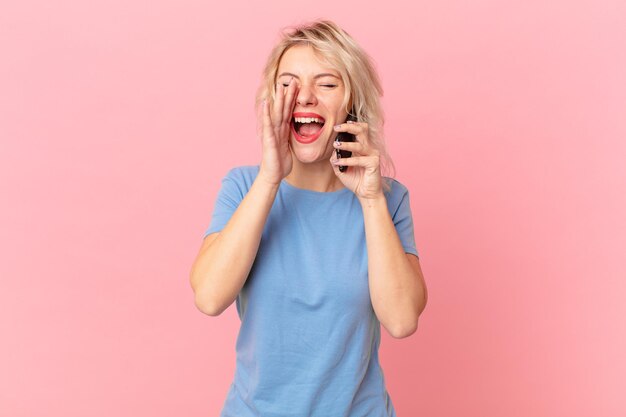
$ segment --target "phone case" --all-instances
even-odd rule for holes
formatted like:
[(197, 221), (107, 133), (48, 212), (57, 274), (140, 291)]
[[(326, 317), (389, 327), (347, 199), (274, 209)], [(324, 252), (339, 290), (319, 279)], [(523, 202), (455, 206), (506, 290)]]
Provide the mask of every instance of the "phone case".
[[(334, 141), (349, 142), (353, 142), (356, 140), (355, 135), (351, 134), (347, 132), (339, 132)], [(334, 149), (336, 150), (336, 156), (338, 159), (343, 158), (347, 158), (351, 157), (352, 153), (351, 151), (342, 150), (338, 149)], [(357, 121), (356, 117), (351, 114), (350, 113), (345, 121)], [(340, 172), (344, 172), (347, 170), (348, 166), (338, 165)]]

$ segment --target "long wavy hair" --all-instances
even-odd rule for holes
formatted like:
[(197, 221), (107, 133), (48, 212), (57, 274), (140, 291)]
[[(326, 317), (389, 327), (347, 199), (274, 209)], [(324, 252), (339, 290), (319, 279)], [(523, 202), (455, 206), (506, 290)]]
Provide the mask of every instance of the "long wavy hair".
[[(328, 65), (339, 73), (345, 86), (345, 92), (342, 106), (359, 121), (368, 123), (370, 144), (379, 151), (381, 175), (391, 178), (395, 177), (395, 166), (386, 149), (383, 135), (384, 115), (380, 100), (383, 95), (380, 79), (370, 57), (347, 32), (330, 20), (321, 19), (307, 23), (281, 29), (280, 40), (270, 53), (262, 73), (262, 81), (256, 93), (255, 106), (258, 115), (263, 100), (267, 99), (271, 106), (275, 99), (275, 88), (279, 63), (284, 53), (291, 47), (298, 45), (311, 46), (317, 54), (323, 57)], [(383, 187), (389, 192), (391, 183), (383, 178)]]

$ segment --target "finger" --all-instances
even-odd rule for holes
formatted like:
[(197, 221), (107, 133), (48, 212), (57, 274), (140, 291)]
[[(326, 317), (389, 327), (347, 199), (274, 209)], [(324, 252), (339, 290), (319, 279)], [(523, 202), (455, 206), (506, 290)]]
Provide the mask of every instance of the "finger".
[(335, 152), (333, 152), (330, 159), (330, 162), (333, 169), (337, 175), (342, 175), (347, 173), (343, 172), (339, 169), (341, 165), (345, 167), (348, 164), (344, 164), (341, 162), (350, 158), (337, 158), (337, 156)]
[(369, 134), (369, 129), (367, 123), (358, 124), (356, 123), (345, 123), (338, 125), (334, 126), (334, 131), (339, 132), (346, 132), (355, 135), (355, 141), (363, 144), (366, 153), (370, 153), (367, 149), (370, 149)]
[(275, 93), (276, 98), (274, 102), (274, 105), (272, 109), (272, 120), (276, 127), (280, 126), (283, 120), (282, 116), (282, 112), (284, 100), (284, 89), (283, 84), (279, 82), (276, 87), (276, 95)]
[(369, 153), (363, 144), (359, 142), (348, 142), (334, 141), (333, 146), (337, 149), (345, 150), (347, 151), (356, 152), (362, 155), (366, 155)]
[(285, 102), (283, 110), (283, 120), (287, 122), (288, 125), (291, 121), (291, 117), (295, 103), (294, 99), (298, 88), (297, 83), (292, 78), (286, 92)]
[(270, 115), (269, 106), (269, 102), (265, 99), (262, 106), (263, 107), (262, 111), (263, 115), (263, 136), (264, 138), (268, 138), (272, 136), (273, 134), (272, 121)]
[(379, 158), (375, 156), (353, 156), (346, 158), (335, 158), (337, 157), (332, 158), (331, 162), (333, 165), (354, 166), (361, 166), (365, 167), (374, 166)]
[(334, 130), (340, 132), (346, 132), (354, 134), (357, 134), (363, 132), (368, 129), (366, 128), (367, 124), (363, 123), (350, 123), (346, 122), (348, 123), (344, 123), (337, 125), (334, 126)]

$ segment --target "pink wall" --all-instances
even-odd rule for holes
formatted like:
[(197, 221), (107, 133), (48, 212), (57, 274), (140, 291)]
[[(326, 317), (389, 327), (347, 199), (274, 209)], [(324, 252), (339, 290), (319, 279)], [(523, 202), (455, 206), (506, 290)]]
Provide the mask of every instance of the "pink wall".
[(4, 3), (0, 8), (0, 226), (2, 231), (0, 275), (0, 416), (218, 416), (233, 374), (238, 321), (234, 305), (217, 319), (198, 312), (187, 277), (209, 219), (221, 177), (231, 166), (259, 163), (261, 148), (255, 134), (253, 99), (262, 65), (280, 27), (319, 17), (331, 18), (353, 35), (375, 59), (384, 84), (388, 144), (399, 171), (397, 177), (410, 188), (418, 250), (429, 290), (429, 302), (414, 336), (396, 341), (384, 332), (380, 354), (389, 390), (400, 417), (625, 416), (623, 378), (626, 373), (626, 269), (622, 255), (626, 244), (626, 30), (624, 1), (537, 1), (353, 2), (223, 2), (220, 6), (204, 1), (25, 1)]

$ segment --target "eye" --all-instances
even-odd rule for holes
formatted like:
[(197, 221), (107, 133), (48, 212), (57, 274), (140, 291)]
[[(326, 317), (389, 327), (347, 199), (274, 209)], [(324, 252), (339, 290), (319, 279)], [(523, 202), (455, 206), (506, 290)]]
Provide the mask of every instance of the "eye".
[(287, 86), (288, 88), (290, 84), (288, 83), (282, 83), (283, 87), (287, 88)]
[[(338, 85), (327, 84), (321, 85), (323, 87), (333, 88), (337, 86)], [(287, 83), (283, 83), (281, 84), (285, 87), (287, 87), (290, 85)]]

